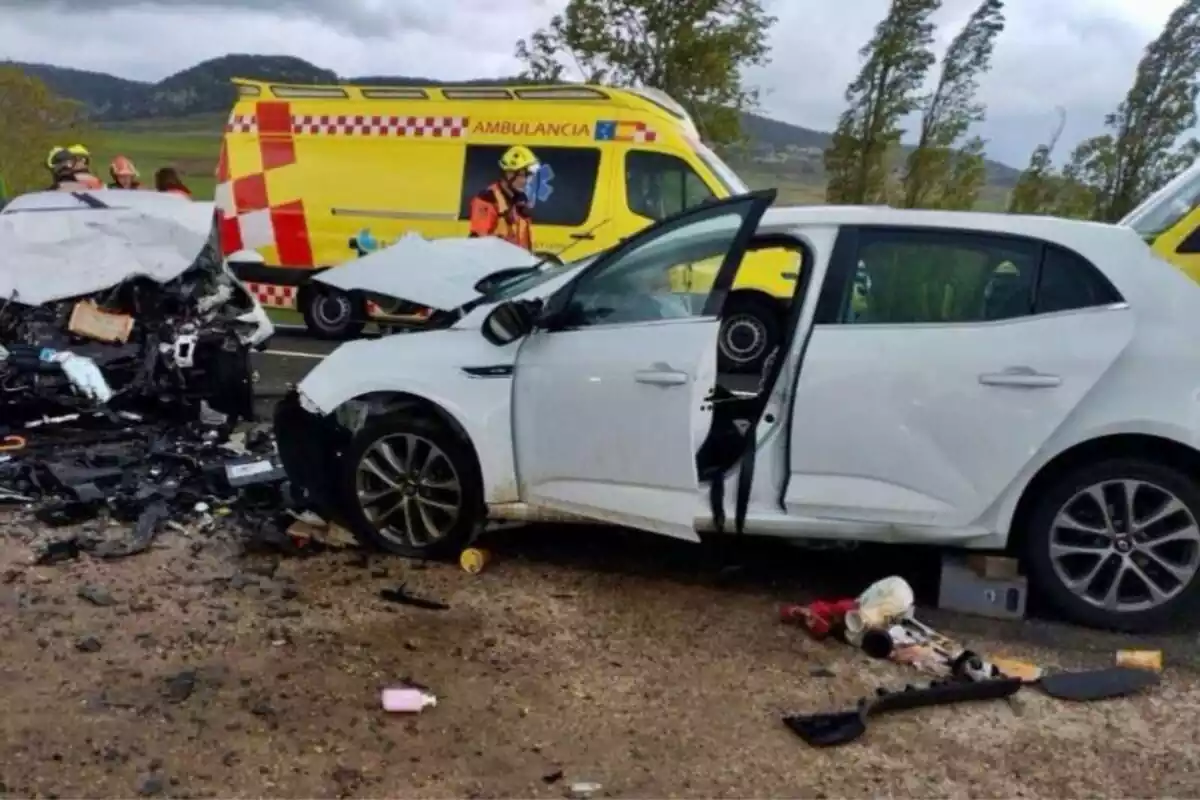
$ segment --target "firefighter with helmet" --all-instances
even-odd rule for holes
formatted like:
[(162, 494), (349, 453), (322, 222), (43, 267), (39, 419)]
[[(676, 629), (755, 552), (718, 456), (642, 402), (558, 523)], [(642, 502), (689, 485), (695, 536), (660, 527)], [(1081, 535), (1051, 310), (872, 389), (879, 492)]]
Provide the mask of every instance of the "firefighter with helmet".
[(51, 190), (75, 191), (104, 188), (102, 182), (90, 173), (90, 154), (86, 147), (79, 145), (73, 145), (69, 147), (54, 147), (47, 157), (46, 165), (52, 176)]
[(501, 177), (471, 199), (469, 209), (470, 237), (497, 236), (530, 251), (533, 249), (531, 212), (526, 191), (529, 182), (540, 166), (538, 159), (529, 147), (517, 145), (505, 151), (499, 161)]
[(112, 160), (109, 171), (113, 182), (109, 184), (109, 189), (139, 189), (141, 185), (138, 179), (141, 176), (130, 158), (119, 155)]

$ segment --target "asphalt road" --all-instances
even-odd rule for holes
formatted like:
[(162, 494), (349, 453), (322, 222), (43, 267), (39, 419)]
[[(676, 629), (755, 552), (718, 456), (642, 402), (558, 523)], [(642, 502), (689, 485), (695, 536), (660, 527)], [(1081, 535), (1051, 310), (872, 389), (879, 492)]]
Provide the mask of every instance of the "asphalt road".
[(298, 382), (327, 355), (341, 343), (321, 340), (310, 336), (301, 328), (277, 325), (277, 331), (267, 350), (253, 356), (254, 367), (258, 373), (257, 393), (265, 399), (272, 399), (281, 395), (292, 385)]

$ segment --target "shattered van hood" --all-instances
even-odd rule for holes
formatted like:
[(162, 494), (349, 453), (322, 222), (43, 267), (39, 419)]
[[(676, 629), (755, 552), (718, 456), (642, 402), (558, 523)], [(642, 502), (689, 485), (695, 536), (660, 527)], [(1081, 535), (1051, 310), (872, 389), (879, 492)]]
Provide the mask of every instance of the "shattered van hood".
[(191, 267), (207, 242), (211, 222), (203, 229), (165, 214), (151, 214), (130, 209), (92, 208), (85, 213), (67, 209), (59, 210), (43, 209), (30, 213), (8, 213), (0, 214), (0, 298), (28, 305), (38, 305), (106, 290), (130, 278), (142, 276), (163, 284), (177, 278)]
[(480, 280), (502, 270), (535, 266), (541, 260), (522, 248), (495, 237), (428, 239), (411, 234), (382, 249), (320, 273), (312, 280), (345, 291), (359, 291), (383, 295), (439, 310), (452, 311), (480, 297), (474, 287)]

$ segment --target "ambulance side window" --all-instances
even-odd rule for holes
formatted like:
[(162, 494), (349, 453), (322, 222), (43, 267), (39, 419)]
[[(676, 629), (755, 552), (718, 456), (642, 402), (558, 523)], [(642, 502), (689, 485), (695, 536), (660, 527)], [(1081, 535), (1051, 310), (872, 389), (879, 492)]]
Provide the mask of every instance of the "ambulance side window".
[(654, 220), (660, 220), (713, 199), (714, 195), (702, 179), (686, 161), (673, 155), (652, 151), (631, 150), (627, 153), (625, 163), (625, 176), (627, 203), (630, 210), (639, 215)]
[[(566, 147), (540, 147), (531, 148), (543, 166), (527, 190), (531, 204), (533, 225), (545, 225), (575, 227), (582, 225), (589, 219), (596, 186), (601, 152), (596, 148)], [(459, 220), (468, 220), (470, 200), (500, 177), (498, 163), (502, 155), (511, 145), (469, 145), (466, 149), (466, 158), (459, 214)]]

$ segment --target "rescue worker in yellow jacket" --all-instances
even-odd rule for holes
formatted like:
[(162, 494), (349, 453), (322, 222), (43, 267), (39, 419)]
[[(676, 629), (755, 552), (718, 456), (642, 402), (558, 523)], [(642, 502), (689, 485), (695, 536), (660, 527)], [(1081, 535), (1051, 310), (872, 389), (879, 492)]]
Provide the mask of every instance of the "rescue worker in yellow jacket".
[(471, 199), (469, 209), (470, 237), (497, 236), (532, 252), (533, 246), (531, 212), (525, 190), (531, 178), (540, 166), (538, 159), (528, 147), (518, 145), (510, 148), (503, 154), (499, 162), (501, 177)]

